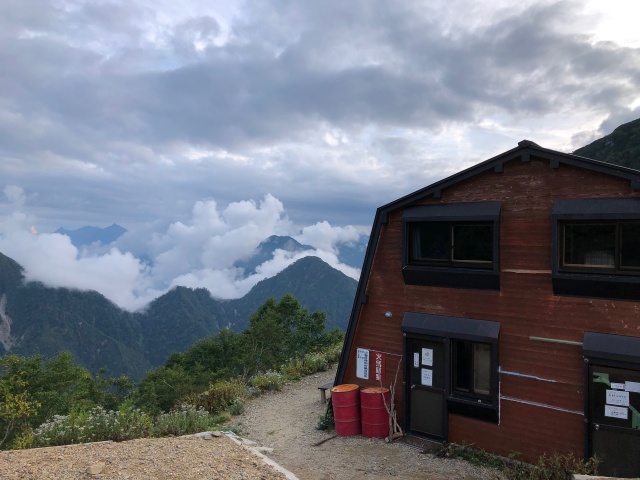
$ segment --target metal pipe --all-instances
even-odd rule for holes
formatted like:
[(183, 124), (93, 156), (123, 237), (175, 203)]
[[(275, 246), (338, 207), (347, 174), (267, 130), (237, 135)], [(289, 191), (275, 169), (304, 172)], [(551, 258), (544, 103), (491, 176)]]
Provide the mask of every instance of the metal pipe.
[(581, 346), (584, 344), (581, 342), (572, 341), (566, 340), (549, 338), (533, 336), (529, 336), (530, 340), (542, 341), (545, 342), (554, 343), (565, 344), (570, 345)]

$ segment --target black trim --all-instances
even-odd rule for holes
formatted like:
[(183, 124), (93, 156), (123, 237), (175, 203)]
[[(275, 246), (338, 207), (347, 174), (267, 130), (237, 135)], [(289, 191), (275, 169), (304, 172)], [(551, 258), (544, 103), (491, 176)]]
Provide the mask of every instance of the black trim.
[(640, 337), (636, 337), (590, 332), (585, 332), (583, 340), (583, 355), (591, 360), (596, 359), (601, 359), (636, 364), (640, 364)]
[(493, 423), (499, 423), (499, 410), (492, 404), (483, 404), (471, 399), (468, 400), (457, 397), (449, 396), (447, 399), (447, 406), (449, 414), (456, 414), (476, 419)]
[(623, 300), (640, 300), (640, 276), (627, 273), (616, 274), (611, 272), (601, 273), (571, 271), (567, 269), (563, 270), (561, 263), (562, 247), (562, 222), (569, 221), (595, 221), (640, 220), (640, 198), (623, 198), (593, 199), (554, 200), (552, 211), (552, 283), (554, 295), (560, 295), (616, 299)]
[(403, 211), (402, 217), (404, 222), (411, 221), (492, 221), (499, 218), (501, 209), (501, 202), (497, 201), (489, 202), (468, 202), (420, 205), (408, 208)]
[(599, 199), (592, 198), (588, 199), (568, 200), (554, 200), (551, 215), (561, 220), (598, 220), (602, 219), (611, 220), (635, 220), (640, 219), (640, 198), (621, 198)]
[(613, 276), (615, 275), (589, 274), (559, 273), (552, 276), (553, 291), (555, 295), (564, 296), (591, 297), (624, 300), (636, 300), (640, 299), (640, 277), (625, 275)]
[(445, 337), (489, 343), (497, 343), (500, 331), (500, 322), (428, 314), (411, 312), (405, 312), (401, 326), (402, 332), (412, 334), (427, 335), (439, 337)]
[(406, 265), (402, 271), (404, 280), (406, 285), (413, 285), (432, 286), (450, 288), (460, 288), (486, 290), (500, 290), (500, 274), (491, 270), (467, 269), (452, 267), (439, 267)]

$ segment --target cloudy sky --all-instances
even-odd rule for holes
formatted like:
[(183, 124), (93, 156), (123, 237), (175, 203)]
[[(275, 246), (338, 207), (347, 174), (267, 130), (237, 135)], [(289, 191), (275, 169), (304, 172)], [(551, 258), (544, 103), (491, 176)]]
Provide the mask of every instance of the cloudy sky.
[[(321, 1), (145, 0), (1, 0), (0, 15), (0, 251), (24, 265), (29, 278), (53, 284), (97, 289), (125, 308), (137, 308), (172, 285), (206, 286), (217, 296), (228, 298), (244, 294), (257, 280), (273, 274), (293, 259), (277, 258), (258, 275), (247, 279), (231, 265), (271, 234), (289, 234), (318, 248), (335, 267), (339, 242), (352, 242), (369, 229), (376, 207), (511, 148), (525, 137), (545, 147), (570, 152), (609, 132), (618, 125), (640, 117), (640, 38), (635, 23), (640, 16), (640, 3), (625, 1), (430, 1), (325, 0)], [(77, 251), (64, 236), (50, 234), (59, 227), (106, 226), (116, 222), (130, 232), (111, 248)]]

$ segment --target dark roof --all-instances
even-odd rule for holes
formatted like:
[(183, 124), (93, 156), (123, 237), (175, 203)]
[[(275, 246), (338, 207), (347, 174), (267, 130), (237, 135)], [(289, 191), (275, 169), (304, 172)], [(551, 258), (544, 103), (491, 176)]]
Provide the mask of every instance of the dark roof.
[(523, 162), (529, 162), (532, 157), (548, 160), (552, 168), (557, 168), (563, 164), (585, 169), (629, 180), (631, 187), (634, 191), (640, 190), (640, 171), (633, 169), (588, 158), (544, 148), (529, 140), (521, 140), (517, 147), (464, 170), (391, 202), (378, 208), (376, 213), (350, 318), (335, 381), (336, 385), (342, 382), (353, 341), (360, 309), (362, 304), (366, 302), (366, 286), (370, 272), (381, 228), (387, 221), (388, 214), (426, 197), (440, 198), (443, 190), (487, 171), (502, 172), (505, 163), (518, 158)]

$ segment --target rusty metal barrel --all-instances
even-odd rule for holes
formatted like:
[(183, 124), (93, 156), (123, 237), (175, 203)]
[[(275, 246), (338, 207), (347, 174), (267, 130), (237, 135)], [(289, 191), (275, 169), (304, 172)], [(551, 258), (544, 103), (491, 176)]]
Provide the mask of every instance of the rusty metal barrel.
[(360, 397), (359, 386), (355, 384), (343, 384), (335, 386), (331, 389), (331, 399), (332, 403), (336, 434), (339, 436), (351, 436), (360, 434), (361, 430), (360, 413)]
[(389, 436), (389, 415), (386, 406), (390, 406), (390, 396), (388, 388), (380, 387), (363, 388), (360, 392), (362, 435), (368, 438), (384, 438)]

